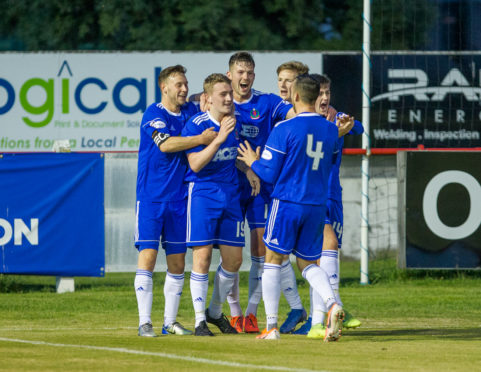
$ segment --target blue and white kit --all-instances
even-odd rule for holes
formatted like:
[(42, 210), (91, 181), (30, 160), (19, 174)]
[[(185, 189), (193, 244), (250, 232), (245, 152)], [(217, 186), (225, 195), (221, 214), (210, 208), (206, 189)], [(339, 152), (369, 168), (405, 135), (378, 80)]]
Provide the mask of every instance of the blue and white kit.
[(140, 128), (140, 142), (138, 160), (136, 216), (135, 245), (139, 251), (146, 248), (157, 249), (162, 236), (162, 247), (166, 250), (166, 254), (180, 253), (185, 252), (186, 206), (186, 200), (187, 190), (184, 184), (184, 178), (187, 168), (187, 162), (183, 152), (163, 153), (152, 138), (155, 131), (166, 139), (171, 136), (179, 136), (185, 124), (190, 117), (198, 112), (198, 108), (191, 103), (187, 103), (181, 107), (180, 113), (174, 113), (168, 110), (160, 103), (154, 103), (148, 107), (143, 116)]
[[(249, 100), (241, 103), (235, 101), (235, 114), (237, 122), (239, 122), (241, 126), (240, 136), (242, 141), (247, 140), (255, 151), (258, 146), (262, 150), (273, 127), (278, 122), (284, 120), (292, 105), (276, 95), (264, 93), (252, 89), (252, 94)], [(241, 201), (243, 212), (247, 219), (250, 229), (264, 227), (266, 222), (268, 206), (271, 200), (270, 195), (272, 191), (272, 185), (261, 181), (261, 193), (255, 197), (251, 196), (251, 187), (245, 175), (239, 174), (241, 197)]]
[(327, 198), (328, 180), (331, 169), (339, 153), (338, 148), (338, 128), (318, 114), (307, 112), (298, 115), (294, 118), (278, 123), (273, 130), (266, 144), (260, 160), (254, 162), (251, 167), (255, 173), (265, 181), (273, 184), (272, 201), (269, 212), (264, 239), (265, 244), (272, 250), (282, 254), (288, 254), (292, 253), (301, 258), (313, 261), (320, 257), (322, 249), (322, 238)]
[[(332, 168), (328, 184), (328, 197), (325, 224), (331, 224), (338, 241), (338, 249), (342, 248), (343, 226), (343, 216), (342, 193), (342, 188), (340, 184), (340, 168), (342, 157), (338, 156), (335, 163)], [(354, 125), (350, 132), (347, 134), (352, 135), (358, 135), (362, 134), (364, 130), (362, 125), (359, 121), (355, 120)], [(339, 151), (342, 153), (344, 142), (344, 136), (338, 139), (338, 143)], [(344, 114), (340, 111), (336, 117)]]
[[(192, 247), (212, 244), (216, 246), (220, 244), (232, 246), (244, 246), (243, 217), (240, 202), (238, 174), (235, 165), (239, 140), (239, 122), (234, 130), (229, 134), (226, 141), (221, 145), (211, 161), (197, 173), (188, 168), (185, 179), (189, 183), (187, 213), (187, 246)], [(199, 134), (205, 130), (212, 127), (218, 132), (221, 125), (207, 112), (190, 118), (182, 132), (182, 136), (191, 136)], [(201, 151), (207, 146), (201, 145), (186, 151), (187, 155)]]

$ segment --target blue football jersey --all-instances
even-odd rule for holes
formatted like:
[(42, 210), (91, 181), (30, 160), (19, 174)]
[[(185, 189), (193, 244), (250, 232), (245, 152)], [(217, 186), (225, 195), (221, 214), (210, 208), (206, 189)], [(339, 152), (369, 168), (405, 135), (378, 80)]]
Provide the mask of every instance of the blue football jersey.
[(320, 205), (325, 205), (327, 200), (328, 180), (331, 169), (339, 153), (338, 148), (338, 130), (335, 124), (329, 122), (317, 113), (302, 113), (291, 119), (278, 123), (271, 133), (266, 144), (260, 160), (256, 161), (252, 164), (253, 171), (265, 181), (274, 184), (272, 198), (301, 204)]
[[(338, 146), (340, 153), (336, 160), (336, 161), (332, 168), (331, 173), (329, 177), (328, 188), (328, 198), (342, 202), (342, 188), (340, 182), (340, 168), (342, 157), (341, 155), (344, 143), (344, 136), (338, 139)], [(363, 133), (364, 129), (361, 122), (355, 120), (354, 125), (350, 132), (347, 134), (352, 135), (358, 135)], [(340, 112), (336, 115), (341, 115), (344, 114)]]
[(180, 136), (182, 129), (189, 118), (199, 111), (193, 103), (187, 103), (181, 107), (180, 113), (174, 113), (169, 111), (160, 103), (154, 103), (148, 107), (143, 116), (140, 128), (140, 141), (138, 157), (137, 191), (137, 200), (142, 201), (150, 201), (157, 202), (183, 200), (186, 196), (186, 189), (183, 183), (184, 178), (187, 167), (187, 161), (183, 152), (167, 153), (162, 152), (155, 143), (152, 137), (154, 131), (172, 136)]
[(280, 97), (274, 94), (263, 93), (252, 89), (252, 95), (248, 101), (240, 103), (234, 101), (235, 107), (235, 114), (237, 122), (241, 125), (240, 137), (242, 141), (247, 140), (255, 150), (259, 145), (262, 149), (266, 142), (272, 129), (276, 123), (284, 120), (288, 111), (292, 108), (291, 104), (285, 101)]
[[(227, 139), (219, 148), (217, 152), (209, 163), (202, 169), (196, 173), (189, 168), (185, 177), (185, 182), (216, 182), (233, 184), (238, 185), (238, 177), (235, 165), (237, 155), (237, 151), (240, 141), (239, 135), (240, 125), (236, 122), (236, 128), (228, 135)], [(196, 115), (189, 120), (182, 131), (182, 136), (192, 136), (200, 134), (205, 130), (212, 127), (218, 132), (220, 128), (220, 124), (207, 112)], [(204, 149), (206, 145), (201, 145), (186, 151), (186, 153), (198, 152)]]

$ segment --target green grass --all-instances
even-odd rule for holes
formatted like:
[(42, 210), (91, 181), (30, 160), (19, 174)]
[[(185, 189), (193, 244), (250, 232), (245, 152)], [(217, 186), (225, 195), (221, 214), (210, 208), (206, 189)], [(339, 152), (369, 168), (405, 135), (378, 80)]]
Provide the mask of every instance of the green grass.
[[(136, 301), (133, 289), (133, 273), (109, 274), (104, 278), (75, 278), (76, 289), (75, 293), (55, 294), (55, 278), (31, 276), (0, 276), (0, 371), (70, 371), (103, 370), (235, 371), (258, 370), (265, 366), (278, 366), (283, 368), (337, 371), (457, 371), (476, 370), (481, 364), (481, 272), (435, 271), (404, 271), (396, 269), (394, 260), (376, 260), (370, 263), (371, 285), (359, 285), (359, 262), (343, 262), (341, 269), (341, 294), (346, 308), (363, 322), (362, 328), (354, 330), (345, 330), (339, 342), (327, 344), (301, 336), (283, 335), (279, 341), (259, 341), (252, 335), (222, 335), (213, 327), (216, 337), (207, 338), (170, 336), (153, 339), (140, 338), (136, 335), (138, 322)], [(154, 273), (154, 301), (152, 318), (159, 332), (163, 314), (163, 289), (164, 273)], [(186, 279), (178, 320), (186, 326), (193, 329), (193, 312), (188, 284)], [(169, 359), (158, 353), (243, 364), (238, 366), (218, 365), (178, 359)], [(241, 273), (241, 304), (245, 307), (247, 300), (247, 273)], [(299, 292), (308, 307), (308, 284), (298, 275)], [(279, 313), (282, 321), (289, 310), (287, 304), (282, 296)], [(152, 353), (152, 355), (138, 355), (114, 351), (119, 348)], [(9, 341), (4, 339), (39, 341), (51, 344), (31, 344)], [(262, 303), (259, 309), (260, 327), (265, 323)], [(112, 350), (84, 349), (80, 345), (88, 345)]]

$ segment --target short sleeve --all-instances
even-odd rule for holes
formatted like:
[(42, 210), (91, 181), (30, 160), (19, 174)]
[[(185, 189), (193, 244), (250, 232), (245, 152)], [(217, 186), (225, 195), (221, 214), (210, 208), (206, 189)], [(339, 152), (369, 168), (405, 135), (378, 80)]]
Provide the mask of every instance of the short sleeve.
[[(194, 123), (192, 120), (189, 120), (184, 127), (181, 134), (183, 137), (187, 137), (194, 136), (201, 134), (203, 131), (203, 127)], [(185, 149), (185, 153), (189, 153), (198, 152), (202, 150), (207, 146), (203, 145), (200, 145), (193, 148), (186, 150)]]

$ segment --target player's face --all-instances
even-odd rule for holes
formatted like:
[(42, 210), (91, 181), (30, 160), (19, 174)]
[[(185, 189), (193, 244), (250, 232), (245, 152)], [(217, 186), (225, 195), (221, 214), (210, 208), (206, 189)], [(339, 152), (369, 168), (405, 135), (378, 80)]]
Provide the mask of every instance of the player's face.
[(170, 75), (166, 81), (163, 85), (162, 90), (162, 94), (165, 95), (170, 104), (174, 106), (180, 106), (185, 104), (188, 94), (188, 83), (186, 78), (184, 74), (176, 73), (177, 74)]
[(246, 99), (250, 97), (251, 93), (251, 89), (255, 78), (254, 67), (252, 64), (244, 62), (235, 63), (230, 69), (227, 75), (231, 80), (232, 87), (237, 100), (238, 99)]
[(321, 85), (318, 98), (317, 98), (315, 106), (317, 112), (325, 116), (327, 116), (330, 100), (330, 85), (328, 84), (326, 85)]
[(217, 83), (212, 87), (212, 92), (207, 98), (210, 105), (210, 109), (222, 115), (227, 115), (233, 112), (233, 89), (229, 84), (225, 83)]
[(277, 84), (278, 84), (279, 93), (280, 97), (287, 101), (290, 99), (290, 89), (292, 85), (293, 82), (297, 76), (296, 72), (292, 70), (281, 70), (278, 76), (278, 80)]

